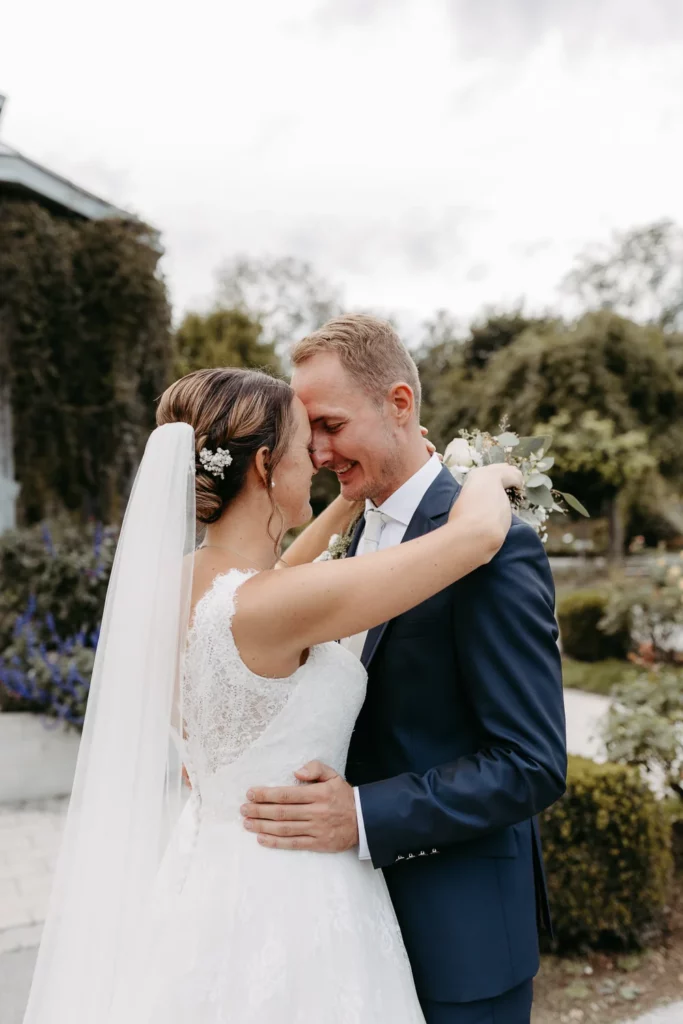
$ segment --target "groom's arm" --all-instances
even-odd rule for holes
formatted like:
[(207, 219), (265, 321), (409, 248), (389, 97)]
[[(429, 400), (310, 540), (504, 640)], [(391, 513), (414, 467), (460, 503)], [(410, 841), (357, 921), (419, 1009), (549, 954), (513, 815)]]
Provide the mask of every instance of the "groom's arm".
[(553, 581), (545, 551), (533, 529), (515, 522), (502, 549), (492, 561), (454, 585), (453, 622), (461, 685), (465, 686), (480, 729), (480, 747), (477, 752), (420, 774), (408, 773), (360, 787), (359, 796), (370, 853), (375, 867), (386, 867), (408, 853), (447, 847), (480, 837), (533, 816), (557, 800), (565, 790), (566, 744), (560, 656), (557, 644)]

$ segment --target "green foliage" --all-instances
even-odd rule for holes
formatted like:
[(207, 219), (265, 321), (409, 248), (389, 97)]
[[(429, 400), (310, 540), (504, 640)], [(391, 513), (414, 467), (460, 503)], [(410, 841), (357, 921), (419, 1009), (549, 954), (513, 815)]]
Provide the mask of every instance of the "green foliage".
[(683, 564), (670, 563), (663, 559), (651, 567), (649, 578), (635, 582), (628, 581), (612, 587), (603, 624), (606, 633), (616, 635), (630, 635), (632, 651), (646, 662), (657, 664), (675, 663), (681, 660), (677, 641), (683, 626)]
[(42, 711), (77, 721), (83, 714), (98, 632), (117, 539), (117, 531), (92, 524), (78, 528), (66, 520), (6, 533), (0, 539), (0, 705), (12, 710)]
[(579, 758), (570, 758), (567, 791), (563, 798), (543, 815), (542, 830), (545, 860), (556, 941), (564, 949), (615, 943), (625, 946), (644, 944), (660, 926), (669, 891), (672, 865), (670, 824), (667, 815), (636, 771), (620, 765), (608, 764), (601, 765)]
[(607, 750), (610, 760), (644, 768), (648, 772), (655, 770), (661, 772), (667, 784), (679, 798), (683, 800), (683, 690), (680, 672), (661, 670), (641, 674), (637, 679), (619, 686), (614, 692), (614, 702), (609, 711), (605, 732)]
[(511, 346), (529, 331), (542, 332), (553, 329), (554, 321), (543, 318), (527, 317), (519, 307), (510, 311), (488, 310), (483, 317), (472, 324), (468, 335), (464, 338), (458, 335), (455, 322), (445, 310), (440, 311), (434, 320), (425, 322), (426, 342), (416, 357), (423, 389), (423, 422), (430, 428), (430, 435), (437, 445), (443, 447), (455, 437), (461, 429), (487, 429), (496, 434), (500, 421), (484, 422), (480, 414), (486, 376), (485, 371), (494, 355)]
[(154, 422), (154, 401), (168, 381), (170, 366), (169, 310), (165, 286), (156, 269), (160, 253), (150, 241), (150, 229), (140, 222), (115, 220), (79, 221), (57, 217), (35, 203), (7, 200), (0, 201), (0, 376), (9, 382), (13, 413), (17, 478), (21, 486), (20, 513), (29, 523), (64, 509), (79, 516), (114, 521), (121, 513), (145, 439)]
[(567, 411), (560, 412), (547, 423), (537, 425), (536, 431), (539, 435), (552, 434), (554, 441), (555, 471), (564, 478), (582, 479), (585, 491), (592, 483), (594, 490), (596, 483), (599, 496), (612, 495), (629, 488), (634, 495), (657, 470), (657, 459), (649, 449), (647, 433), (642, 429), (619, 432), (612, 420), (599, 417), (595, 411), (590, 410), (583, 413), (573, 425)]
[(245, 313), (234, 309), (217, 309), (206, 315), (188, 312), (174, 336), (174, 377), (177, 379), (197, 369), (231, 366), (266, 370), (273, 373), (280, 373), (281, 366), (273, 344), (262, 343), (262, 327)]
[[(680, 423), (681, 389), (661, 333), (653, 328), (641, 327), (610, 313), (587, 314), (574, 325), (545, 332), (528, 332), (490, 361), (482, 398), (481, 417), (483, 426), (497, 424), (505, 414), (520, 432), (531, 433), (538, 424), (547, 423), (560, 413), (567, 413), (571, 424), (577, 424), (588, 410), (592, 410), (598, 418), (613, 422), (615, 434), (633, 430), (645, 430), (655, 447), (665, 433)], [(680, 471), (680, 466), (667, 469)]]
[(35, 614), (42, 619), (52, 615), (57, 631), (63, 636), (94, 630), (99, 625), (118, 536), (117, 530), (96, 525), (76, 526), (63, 520), (8, 532), (0, 536), (0, 653), (9, 645), (17, 618), (24, 614), (31, 598), (36, 602)]
[(543, 332), (552, 322), (545, 318), (526, 317), (519, 308), (508, 312), (489, 311), (485, 317), (473, 323), (470, 328), (470, 336), (463, 344), (463, 360), (466, 368), (473, 371), (484, 370), (492, 357), (512, 344), (527, 331), (532, 330)]
[[(629, 661), (618, 658), (609, 658), (602, 660), (590, 662), (576, 660), (567, 656), (563, 656), (562, 666), (564, 686), (569, 689), (574, 689), (586, 692), (609, 696), (618, 685), (633, 681), (642, 673), (642, 669)], [(683, 669), (679, 676), (681, 688), (683, 689)]]
[(612, 634), (608, 634), (599, 628), (607, 609), (609, 595), (602, 590), (576, 590), (562, 598), (558, 604), (557, 616), (560, 627), (560, 635), (563, 651), (568, 657), (585, 662), (597, 662), (609, 658), (625, 658), (629, 645), (629, 633), (624, 630), (617, 630)]

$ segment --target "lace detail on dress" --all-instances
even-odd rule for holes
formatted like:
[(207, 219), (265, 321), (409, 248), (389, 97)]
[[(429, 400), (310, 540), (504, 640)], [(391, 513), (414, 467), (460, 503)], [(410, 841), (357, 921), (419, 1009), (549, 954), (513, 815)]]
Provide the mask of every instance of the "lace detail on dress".
[(256, 573), (233, 570), (216, 578), (212, 586), (197, 604), (193, 623), (189, 633), (184, 668), (184, 711), (190, 764), (199, 777), (213, 774), (221, 768), (234, 762), (255, 742), (274, 718), (284, 709), (296, 684), (298, 673), (286, 679), (266, 679), (251, 672), (241, 659), (231, 628), (236, 606), (236, 592), (240, 585)]

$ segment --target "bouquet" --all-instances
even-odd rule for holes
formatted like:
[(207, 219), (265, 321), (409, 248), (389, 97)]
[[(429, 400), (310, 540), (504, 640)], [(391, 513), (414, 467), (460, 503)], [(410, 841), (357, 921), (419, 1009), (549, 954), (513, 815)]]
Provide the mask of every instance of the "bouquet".
[(475, 467), (505, 462), (519, 468), (524, 479), (524, 489), (521, 494), (514, 491), (509, 492), (511, 503), (517, 516), (536, 530), (545, 544), (547, 540), (546, 522), (551, 512), (567, 513), (567, 506), (586, 517), (590, 515), (581, 503), (573, 495), (555, 490), (549, 473), (554, 464), (554, 459), (547, 454), (553, 440), (549, 435), (521, 437), (508, 429), (504, 422), (499, 434), (495, 435), (477, 430), (461, 430), (460, 435), (447, 446), (444, 456), (444, 464), (459, 483), (463, 484), (469, 472)]

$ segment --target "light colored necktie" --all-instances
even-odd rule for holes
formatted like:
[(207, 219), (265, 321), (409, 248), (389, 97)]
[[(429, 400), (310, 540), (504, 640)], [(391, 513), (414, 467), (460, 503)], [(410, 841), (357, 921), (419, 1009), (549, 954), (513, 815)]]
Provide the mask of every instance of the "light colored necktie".
[(359, 554), (365, 554), (374, 552), (378, 550), (382, 531), (385, 525), (392, 521), (393, 518), (375, 508), (368, 508), (365, 512), (365, 526), (363, 536), (361, 540)]
[[(365, 523), (364, 532), (358, 547), (356, 557), (377, 551), (384, 526), (393, 521), (392, 517), (374, 508), (367, 508), (365, 514)], [(343, 645), (360, 660), (367, 635), (367, 629), (342, 641)]]

